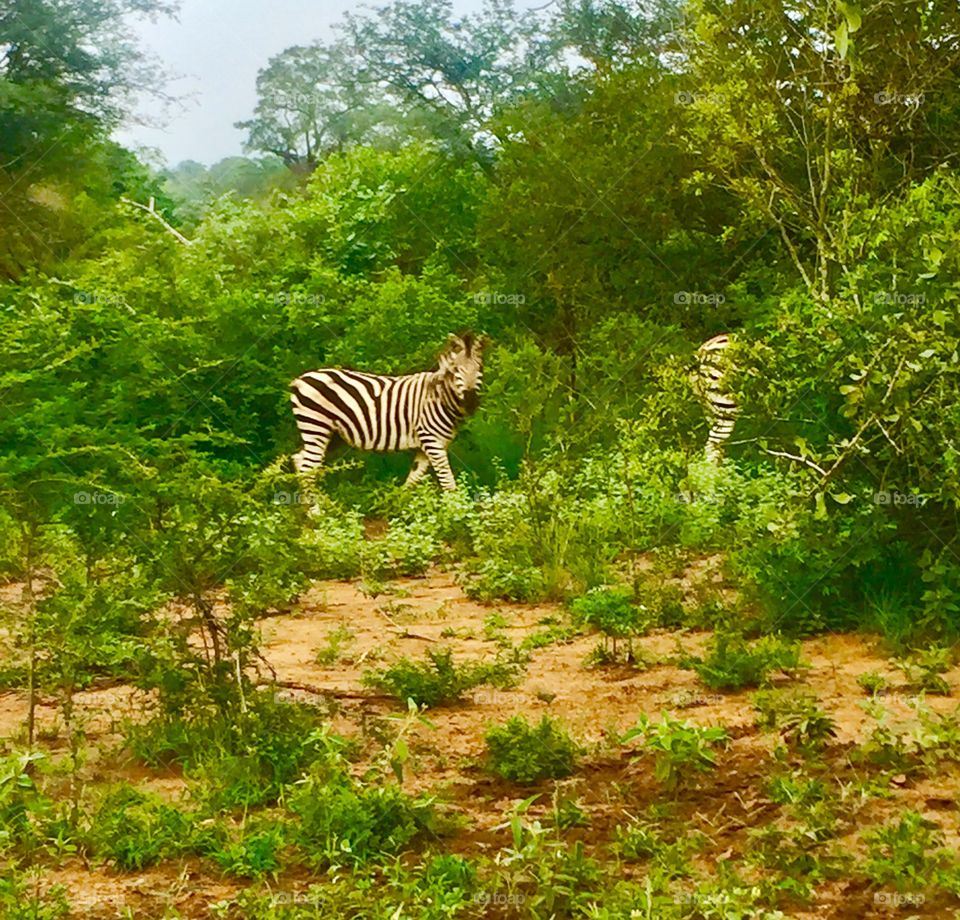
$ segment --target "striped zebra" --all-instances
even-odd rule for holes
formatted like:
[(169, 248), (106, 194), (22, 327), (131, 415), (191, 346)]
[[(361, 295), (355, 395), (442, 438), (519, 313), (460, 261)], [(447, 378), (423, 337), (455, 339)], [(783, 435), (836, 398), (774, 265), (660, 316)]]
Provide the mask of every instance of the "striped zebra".
[(293, 457), (297, 472), (304, 474), (321, 466), (332, 436), (338, 435), (352, 447), (378, 451), (417, 450), (406, 484), (415, 484), (433, 467), (444, 490), (457, 488), (446, 451), (461, 421), (476, 410), (482, 379), (482, 340), (469, 332), (450, 336), (438, 359), (438, 369), (402, 376), (377, 375), (342, 369), (321, 369), (305, 373), (290, 384), (293, 411), (304, 445)]
[(720, 334), (703, 343), (697, 351), (698, 364), (694, 376), (695, 388), (710, 422), (710, 427), (705, 448), (706, 459), (715, 463), (722, 462), (724, 445), (731, 436), (740, 410), (735, 398), (726, 388), (726, 376), (731, 368), (731, 360), (726, 351), (732, 343), (732, 337), (728, 334)]

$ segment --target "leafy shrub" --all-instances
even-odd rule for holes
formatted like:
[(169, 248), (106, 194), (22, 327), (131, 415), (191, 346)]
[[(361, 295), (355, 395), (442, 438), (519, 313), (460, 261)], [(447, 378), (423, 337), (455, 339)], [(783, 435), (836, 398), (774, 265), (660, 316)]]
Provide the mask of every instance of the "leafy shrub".
[(0, 915), (7, 920), (59, 920), (76, 914), (72, 909), (62, 885), (39, 884), (36, 876), (28, 876), (18, 871), (14, 865), (7, 865), (0, 877)]
[(715, 746), (726, 745), (729, 736), (723, 727), (701, 727), (689, 721), (673, 719), (664, 712), (659, 723), (651, 721), (645, 714), (641, 716), (636, 725), (623, 736), (622, 743), (629, 743), (640, 738), (642, 747), (655, 755), (655, 776), (667, 789), (674, 790), (678, 788), (683, 778), (691, 778), (690, 767), (700, 771), (712, 769), (716, 764)]
[(45, 756), (35, 752), (31, 753), (12, 753), (0, 757), (0, 854), (15, 846), (28, 848), (36, 841), (37, 833), (36, 821), (49, 810), (49, 801), (39, 792), (31, 775), (32, 766)]
[(287, 844), (290, 833), (286, 824), (275, 818), (245, 822), (237, 838), (225, 841), (210, 854), (226, 873), (245, 878), (261, 878), (267, 875), (275, 874), (280, 867), (280, 853)]
[(133, 753), (149, 765), (180, 763), (201, 782), (200, 793), (213, 808), (243, 807), (275, 801), (284, 785), (291, 783), (314, 761), (336, 762), (347, 749), (347, 743), (329, 732), (316, 708), (302, 703), (279, 700), (267, 690), (249, 695), (246, 711), (226, 715), (214, 707), (202, 707), (176, 715), (161, 715), (144, 724), (129, 726), (128, 739)]
[(937, 824), (912, 811), (907, 811), (898, 821), (863, 835), (869, 854), (864, 869), (870, 879), (879, 884), (892, 884), (900, 891), (918, 891), (927, 887), (940, 870), (955, 865), (955, 856), (943, 848), (943, 839)]
[(616, 848), (623, 858), (630, 860), (641, 860), (652, 859), (667, 879), (688, 876), (691, 872), (689, 856), (703, 846), (703, 836), (695, 832), (671, 841), (666, 840), (657, 823), (644, 821), (635, 821), (624, 825), (618, 825), (615, 831)]
[(534, 602), (543, 596), (545, 589), (543, 574), (539, 568), (531, 565), (518, 565), (515, 560), (486, 557), (472, 567), (472, 577), (465, 582), (464, 591), (470, 598), (486, 602), (501, 599), (523, 602)]
[(316, 497), (319, 510), (311, 519), (311, 525), (303, 537), (304, 551), (309, 561), (310, 574), (319, 578), (350, 578), (360, 573), (362, 566), (362, 556), (366, 543), (362, 517), (358, 512), (344, 508), (320, 492)]
[(404, 658), (382, 671), (365, 673), (363, 680), (365, 685), (393, 694), (402, 701), (413, 700), (417, 705), (436, 706), (458, 702), (467, 690), (483, 684), (490, 684), (501, 687), (512, 686), (517, 680), (522, 659), (484, 664), (477, 662), (458, 665), (454, 662), (451, 649), (428, 649), (426, 661), (416, 663)]
[(586, 594), (574, 600), (571, 607), (575, 624), (588, 624), (602, 632), (605, 651), (608, 639), (612, 641), (612, 656), (617, 657), (617, 639), (626, 639), (628, 643), (628, 658), (632, 655), (632, 638), (644, 630), (647, 622), (646, 613), (633, 602), (631, 593), (625, 589), (599, 587), (592, 589)]
[(783, 694), (772, 691), (762, 691), (754, 694), (753, 701), (758, 711), (758, 724), (771, 729), (777, 728), (789, 746), (809, 751), (821, 749), (826, 741), (836, 735), (836, 722), (820, 708), (816, 697), (811, 694)]
[(745, 687), (758, 687), (767, 682), (770, 671), (779, 670), (790, 673), (801, 667), (799, 643), (787, 641), (775, 636), (764, 637), (752, 643), (747, 642), (741, 635), (723, 632), (716, 634), (706, 657), (702, 659), (691, 657), (683, 663), (694, 670), (705, 685), (713, 689), (739, 690)]
[(432, 812), (431, 799), (411, 799), (395, 786), (360, 786), (344, 772), (315, 769), (306, 779), (298, 783), (288, 800), (288, 807), (298, 818), (295, 838), (310, 865), (317, 866), (343, 863), (360, 864), (399, 852), (419, 833), (429, 825)]
[(531, 726), (522, 716), (515, 716), (503, 725), (491, 728), (486, 735), (488, 767), (493, 773), (513, 782), (529, 784), (548, 778), (555, 779), (570, 775), (575, 770), (580, 748), (561, 727), (545, 715), (537, 725)]
[(949, 668), (952, 662), (952, 650), (944, 647), (933, 647), (924, 651), (916, 653), (907, 659), (897, 661), (897, 667), (905, 674), (908, 689), (918, 692), (923, 692), (941, 695), (950, 695), (951, 689), (949, 684), (942, 676)]
[(142, 869), (163, 859), (177, 856), (190, 851), (197, 845), (195, 817), (160, 799), (140, 791), (127, 784), (121, 784), (108, 792), (93, 815), (87, 835), (87, 842), (95, 855), (110, 861), (118, 868), (125, 871)]

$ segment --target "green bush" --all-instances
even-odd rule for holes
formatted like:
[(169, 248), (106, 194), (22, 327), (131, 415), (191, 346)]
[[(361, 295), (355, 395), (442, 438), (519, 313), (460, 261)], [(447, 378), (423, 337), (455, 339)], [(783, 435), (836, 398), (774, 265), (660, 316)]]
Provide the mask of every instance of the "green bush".
[(617, 639), (626, 639), (628, 644), (628, 657), (632, 657), (632, 638), (642, 633), (647, 625), (646, 611), (642, 609), (635, 603), (629, 589), (598, 587), (572, 601), (571, 608), (574, 623), (578, 625), (586, 624), (600, 631), (603, 635), (603, 647), (606, 652), (608, 640), (612, 640), (612, 655), (614, 659), (617, 654)]
[(554, 779), (570, 775), (576, 768), (580, 748), (561, 727), (545, 715), (538, 724), (531, 726), (522, 716), (515, 716), (503, 725), (489, 729), (486, 735), (488, 769), (502, 778), (522, 784), (531, 784), (547, 778)]
[(280, 853), (285, 848), (292, 833), (284, 822), (276, 817), (246, 821), (236, 837), (225, 841), (210, 854), (226, 873), (244, 878), (256, 879), (275, 874), (281, 867)]
[(362, 679), (365, 685), (390, 693), (403, 702), (413, 700), (416, 704), (434, 707), (460, 701), (467, 690), (485, 684), (501, 687), (513, 686), (518, 680), (523, 658), (489, 663), (474, 662), (457, 665), (449, 648), (428, 649), (425, 661), (417, 663), (404, 658), (389, 667), (378, 672), (367, 672)]
[(90, 819), (86, 840), (93, 855), (108, 860), (122, 871), (140, 870), (161, 860), (192, 852), (200, 845), (198, 838), (198, 820), (195, 816), (126, 784), (121, 784), (107, 793)]
[(706, 656), (702, 658), (691, 657), (684, 662), (685, 666), (694, 669), (703, 683), (713, 689), (739, 690), (745, 687), (759, 687), (766, 683), (771, 672), (777, 670), (792, 673), (802, 666), (800, 658), (801, 651), (799, 643), (789, 642), (778, 637), (768, 636), (751, 643), (738, 634), (723, 632), (716, 634)]
[(715, 747), (727, 745), (728, 735), (723, 727), (703, 727), (689, 721), (674, 719), (666, 714), (662, 715), (660, 722), (654, 722), (644, 713), (635, 726), (622, 737), (623, 744), (639, 739), (643, 748), (655, 755), (655, 776), (668, 790), (676, 790), (684, 779), (692, 779), (690, 768), (699, 771), (706, 771), (714, 768), (716, 764)]
[(395, 786), (362, 786), (344, 772), (318, 769), (295, 786), (286, 803), (298, 819), (294, 837), (307, 863), (314, 867), (346, 863), (358, 865), (398, 853), (415, 837), (431, 824), (432, 801), (424, 798), (412, 799)]
[(331, 734), (317, 709), (307, 704), (277, 699), (270, 690), (250, 694), (245, 711), (226, 715), (219, 709), (207, 706), (177, 715), (159, 715), (147, 723), (129, 726), (128, 742), (134, 754), (149, 765), (180, 763), (199, 784), (197, 793), (212, 808), (245, 807), (275, 802), (283, 787), (298, 778), (309, 765), (317, 761), (336, 763), (347, 750), (347, 742)]
[(43, 759), (44, 755), (36, 753), (11, 753), (0, 757), (0, 855), (14, 848), (29, 849), (38, 842), (40, 834), (39, 825), (50, 810), (51, 802), (39, 791), (31, 774), (35, 769), (34, 765)]

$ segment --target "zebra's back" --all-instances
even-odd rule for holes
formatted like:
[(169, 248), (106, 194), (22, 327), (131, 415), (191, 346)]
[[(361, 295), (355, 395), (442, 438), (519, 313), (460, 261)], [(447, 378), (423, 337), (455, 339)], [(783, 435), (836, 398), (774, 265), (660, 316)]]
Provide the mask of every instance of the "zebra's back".
[(419, 446), (417, 431), (423, 399), (423, 392), (428, 374), (422, 373), (403, 376), (376, 375), (341, 369), (330, 368), (307, 372), (291, 382), (291, 400), (298, 427), (305, 440), (337, 433), (350, 445), (364, 450), (391, 451), (411, 449)]

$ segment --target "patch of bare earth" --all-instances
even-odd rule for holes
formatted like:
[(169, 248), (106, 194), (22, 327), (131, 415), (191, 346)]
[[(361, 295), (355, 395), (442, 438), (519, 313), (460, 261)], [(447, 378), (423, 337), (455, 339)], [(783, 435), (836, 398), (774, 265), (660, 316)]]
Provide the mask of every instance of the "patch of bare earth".
[[(696, 776), (677, 799), (672, 820), (709, 836), (710, 849), (696, 860), (702, 870), (744, 855), (752, 830), (768, 825), (781, 810), (766, 797), (766, 781), (779, 766), (771, 758), (776, 739), (756, 729), (750, 693), (719, 693), (703, 689), (693, 672), (670, 663), (680, 643), (688, 652), (700, 652), (708, 638), (706, 633), (655, 632), (636, 642), (639, 658), (650, 666), (589, 668), (583, 663), (598, 640), (590, 635), (535, 650), (521, 683), (514, 690), (477, 689), (463, 703), (430, 711), (431, 727), (417, 724), (410, 739), (413, 757), (404, 780), (408, 791), (434, 791), (459, 818), (463, 829), (445, 841), (446, 848), (464, 855), (491, 853), (511, 842), (505, 819), (516, 805), (537, 791), (543, 794), (530, 810), (531, 818), (548, 816), (554, 783), (524, 789), (492, 777), (481, 769), (486, 728), (520, 713), (533, 721), (546, 713), (561, 721), (588, 751), (577, 776), (556, 785), (566, 797), (576, 798), (589, 816), (589, 825), (566, 832), (601, 858), (618, 826), (665, 797), (649, 758), (637, 758), (617, 740), (641, 715), (669, 711), (703, 725), (725, 725), (732, 739), (714, 771)], [(334, 730), (357, 738), (368, 755), (376, 750), (370, 725), (404, 707), (363, 687), (362, 673), (405, 656), (419, 660), (429, 648), (451, 647), (456, 661), (495, 658), (498, 649), (493, 630), (517, 645), (547, 618), (562, 619), (563, 611), (555, 605), (479, 604), (466, 597), (452, 575), (435, 571), (426, 577), (396, 580), (387, 593), (371, 598), (354, 581), (315, 584), (293, 612), (262, 621), (263, 651), (287, 694), (335, 708)], [(194, 861), (127, 875), (69, 860), (64, 867), (46, 872), (45, 879), (65, 886), (72, 901), (86, 906), (77, 916), (116, 916), (116, 905), (132, 906), (135, 916), (159, 916), (165, 905), (174, 905), (182, 917), (209, 917), (211, 904), (234, 895), (244, 884), (212, 875), (209, 864)], [(831, 635), (804, 642), (804, 658), (811, 666), (796, 683), (815, 694), (838, 726), (827, 756), (833, 778), (853, 789), (863, 774), (847, 757), (848, 750), (868, 737), (877, 723), (859, 705), (865, 698), (856, 678), (874, 670), (897, 682), (888, 660), (861, 635)], [(840, 826), (839, 846), (862, 857), (862, 832), (914, 808), (944, 827), (947, 845), (960, 848), (956, 804), (960, 773), (954, 765), (940, 765), (935, 779), (897, 778), (887, 798), (867, 797), (853, 810), (856, 820)], [(144, 698), (131, 688), (115, 687), (80, 693), (78, 702), (92, 740), (115, 743), (120, 719), (143, 710)], [(842, 879), (821, 884), (814, 908), (789, 914), (799, 918), (891, 917), (891, 912), (861, 883)], [(175, 797), (184, 787), (179, 775), (101, 759), (90, 765), (92, 781), (125, 779)], [(27, 713), (24, 694), (0, 694), (0, 734), (16, 735)], [(895, 719), (915, 723), (908, 695), (893, 694), (883, 702)], [(910, 917), (945, 916), (955, 905), (928, 902), (908, 908)], [(341, 637), (337, 661), (325, 666), (316, 659), (336, 630)], [(954, 712), (957, 703), (946, 697), (927, 697), (927, 705), (941, 712)], [(54, 725), (57, 714), (48, 701), (39, 709), (42, 725)], [(944, 675), (954, 691), (960, 687), (960, 668)], [(626, 865), (625, 876), (643, 877), (644, 865)], [(491, 614), (500, 618), (487, 629)]]

